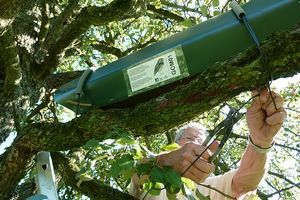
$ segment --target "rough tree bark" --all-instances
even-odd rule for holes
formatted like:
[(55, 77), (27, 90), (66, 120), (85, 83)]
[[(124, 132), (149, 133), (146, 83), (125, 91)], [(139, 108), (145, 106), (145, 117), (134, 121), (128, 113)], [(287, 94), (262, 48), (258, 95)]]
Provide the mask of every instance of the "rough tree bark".
[[(261, 66), (259, 55), (255, 48), (251, 48), (235, 57), (220, 63), (198, 75), (170, 85), (171, 91), (167, 93), (163, 90), (156, 92), (161, 95), (154, 96), (137, 105), (115, 105), (107, 109), (95, 109), (67, 123), (49, 122), (30, 123), (28, 119), (28, 112), (43, 96), (44, 92), (40, 90), (42, 86), (47, 85), (47, 89), (56, 88), (73, 78), (79, 72), (70, 72), (67, 76), (51, 75), (52, 71), (56, 69), (61, 53), (92, 25), (103, 25), (113, 21), (135, 17), (142, 14), (147, 8), (146, 1), (126, 0), (116, 0), (106, 6), (80, 8), (77, 0), (70, 0), (68, 5), (63, 11), (57, 11), (55, 20), (49, 20), (48, 6), (47, 1), (40, 0), (37, 4), (33, 1), (9, 4), (9, 1), (0, 0), (0, 5), (7, 5), (7, 11), (1, 6), (0, 11), (0, 20), (2, 24), (4, 18), (12, 19), (19, 13), (19, 17), (13, 23), (5, 21), (5, 25), (0, 24), (0, 43), (2, 48), (0, 54), (0, 144), (4, 141), (11, 132), (15, 131), (18, 135), (10, 148), (0, 156), (0, 199), (8, 199), (14, 195), (13, 191), (24, 175), (35, 154), (41, 150), (55, 152), (80, 147), (93, 137), (99, 140), (104, 139), (107, 133), (116, 128), (122, 130), (130, 131), (134, 136), (151, 135), (164, 132), (235, 96), (241, 92), (259, 88), (266, 84), (269, 76)], [(300, 26), (298, 25), (286, 32), (277, 33), (264, 42), (263, 47), (266, 51), (274, 79), (281, 77), (288, 77), (300, 72)], [(103, 191), (103, 196), (109, 196), (113, 199), (131, 198), (127, 195), (118, 193), (113, 189), (100, 184), (96, 181), (84, 183), (78, 190), (95, 199), (99, 190)], [(72, 186), (76, 185), (75, 172), (68, 166), (68, 161), (58, 153), (54, 158), (57, 162), (58, 171), (68, 174), (65, 182)], [(20, 12), (20, 8), (26, 6), (28, 10), (38, 6), (46, 11), (42, 13), (37, 12), (30, 16)], [(40, 32), (35, 32), (34, 26), (28, 22), (29, 17), (41, 20)], [(25, 32), (32, 38), (25, 41), (18, 35)], [(152, 5), (147, 7), (151, 10), (163, 15), (162, 10), (155, 10)], [(99, 189), (96, 191), (90, 190), (91, 186)], [(28, 45), (23, 42), (33, 42)], [(174, 14), (171, 18), (177, 18)], [(26, 20), (25, 24), (19, 25)]]
[[(22, 129), (22, 136), (18, 138), (13, 149), (20, 148), (19, 151), (36, 152), (40, 150), (55, 151), (65, 150), (81, 146), (87, 141), (92, 138), (103, 139), (107, 133), (115, 128), (127, 130), (131, 131), (135, 136), (157, 134), (168, 130), (173, 127), (193, 118), (200, 113), (213, 107), (228, 99), (233, 97), (241, 92), (256, 89), (266, 84), (268, 75), (262, 67), (255, 48), (252, 48), (234, 58), (222, 63), (218, 63), (215, 67), (206, 71), (191, 79), (189, 83), (176, 87), (176, 89), (144, 103), (129, 108), (121, 109), (111, 109), (107, 110), (95, 109), (68, 123), (42, 123), (30, 124)], [(298, 26), (287, 33), (274, 34), (263, 46), (268, 53), (269, 62), (272, 69), (274, 78), (290, 76), (300, 71), (300, 30)], [(0, 184), (1, 188), (11, 188), (7, 181), (12, 174), (18, 174), (24, 171), (25, 165), (11, 158), (17, 150), (11, 150), (6, 153), (7, 157), (2, 157), (1, 162), (1, 177)], [(22, 159), (31, 159), (30, 152), (25, 155), (20, 155)], [(12, 163), (10, 162), (15, 162), (15, 168), (9, 167)]]

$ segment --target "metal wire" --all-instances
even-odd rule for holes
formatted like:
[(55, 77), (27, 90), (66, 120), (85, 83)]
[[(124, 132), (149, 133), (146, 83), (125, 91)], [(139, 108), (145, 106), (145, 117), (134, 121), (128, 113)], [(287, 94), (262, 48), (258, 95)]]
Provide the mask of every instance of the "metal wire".
[(267, 82), (267, 86), (269, 93), (270, 96), (274, 105), (275, 109), (278, 110), (278, 108), (276, 104), (275, 100), (271, 91), (271, 86), (270, 86), (273, 80), (272, 73), (272, 72), (266, 58), (266, 55), (262, 48), (261, 48), (259, 40), (256, 35), (252, 28), (248, 22), (248, 21), (245, 14), (244, 16), (244, 14), (240, 16), (242, 21), (244, 24), (248, 32), (250, 33), (251, 37), (253, 40), (259, 51), (261, 58), (263, 66), (263, 70), (264, 68), (266, 72), (267, 72), (269, 81)]
[(76, 119), (79, 113), (80, 105), (80, 93), (77, 93), (77, 105), (76, 110), (75, 117)]
[[(253, 99), (261, 95), (257, 94), (249, 99), (244, 103), (228, 117), (223, 121), (219, 123), (220, 124), (216, 126), (218, 127), (221, 123), (221, 127), (216, 130), (212, 133), (210, 134), (211, 136), (211, 140), (215, 135), (215, 138), (211, 143), (207, 145), (203, 152), (199, 155), (198, 156), (187, 168), (181, 175), (182, 177), (195, 163), (196, 162), (201, 158), (205, 151), (211, 147), (211, 146), (217, 139), (221, 134), (220, 135), (220, 130), (222, 130), (222, 128), (228, 128), (228, 123), (231, 122), (230, 126), (231, 126), (235, 125), (233, 123), (234, 116), (247, 104)], [(225, 138), (223, 141), (222, 147), (220, 149), (224, 146), (225, 142), (230, 138), (231, 130), (229, 133), (228, 132), (226, 137), (224, 134)], [(214, 158), (219, 154), (220, 150), (218, 153), (214, 155)]]
[[(210, 162), (212, 162), (220, 152), (222, 148), (226, 142), (230, 137), (231, 131), (234, 124), (233, 121), (234, 117), (239, 111), (241, 109), (247, 104), (254, 98), (259, 96), (261, 94), (257, 94), (249, 99), (249, 100), (240, 106), (240, 108), (235, 111), (228, 117), (218, 125), (214, 132), (209, 135), (207, 140), (204, 143), (204, 145), (207, 145), (203, 152), (199, 155), (197, 157), (184, 171), (181, 175), (182, 176), (201, 158), (205, 151), (207, 151), (220, 135), (220, 131), (224, 128), (225, 132), (221, 142), (218, 148), (218, 151), (215, 152), (210, 160)], [(261, 57), (263, 68), (266, 72), (268, 75), (268, 79), (267, 86), (269, 94), (276, 110), (278, 110), (275, 100), (271, 91), (271, 84), (273, 80), (272, 73), (269, 65), (266, 58), (266, 55), (262, 48), (261, 48), (259, 40), (256, 35), (249, 23), (244, 13), (240, 17), (250, 35), (258, 49)], [(215, 135), (215, 139), (209, 144), (208, 143)], [(150, 190), (149, 189), (143, 199), (146, 197)], [(228, 123), (229, 123), (230, 121), (230, 129)]]

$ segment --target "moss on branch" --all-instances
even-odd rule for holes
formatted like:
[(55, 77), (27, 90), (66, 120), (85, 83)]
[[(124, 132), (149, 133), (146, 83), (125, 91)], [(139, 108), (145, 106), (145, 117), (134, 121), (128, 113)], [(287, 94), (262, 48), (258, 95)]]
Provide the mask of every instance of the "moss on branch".
[[(101, 140), (110, 132), (116, 128), (122, 130), (131, 131), (135, 136), (144, 135), (151, 135), (164, 132), (182, 123), (192, 119), (199, 115), (199, 114), (212, 108), (244, 91), (253, 90), (265, 86), (268, 81), (269, 74), (265, 73), (265, 69), (261, 65), (258, 53), (252, 48), (240, 55), (223, 63), (218, 63), (213, 67), (209, 69), (169, 92), (161, 95), (146, 102), (123, 109), (110, 109), (105, 111), (98, 109), (93, 110), (72, 121), (65, 124), (34, 124), (30, 125), (24, 129), (24, 137), (20, 140), (20, 144), (30, 148), (41, 149), (64, 150), (83, 145), (88, 140), (94, 137)], [(269, 62), (275, 78), (290, 76), (300, 71), (300, 29), (295, 28), (289, 34), (283, 33), (274, 36), (264, 43), (263, 47), (268, 53)], [(250, 54), (250, 59), (245, 59), (247, 54)], [(282, 41), (280, 44), (276, 40)], [(276, 50), (280, 47), (280, 51)]]
[(3, 48), (0, 48), (0, 55), (2, 58), (5, 69), (5, 75), (4, 92), (5, 94), (9, 94), (14, 92), (16, 86), (20, 83), (22, 76), (20, 65), (20, 62), (16, 42), (14, 37), (15, 37), (14, 33), (11, 27), (10, 27), (0, 39), (0, 46)]
[[(213, 67), (202, 73), (183, 82), (170, 92), (161, 95), (146, 102), (123, 109), (112, 108), (107, 110), (95, 109), (67, 123), (37, 123), (28, 125), (20, 131), (23, 137), (19, 137), (14, 144), (4, 155), (0, 157), (0, 186), (1, 190), (0, 194), (0, 198), (6, 198), (12, 188), (14, 188), (24, 174), (24, 169), (32, 157), (33, 153), (40, 150), (58, 151), (70, 149), (81, 146), (93, 137), (103, 141), (107, 134), (111, 132), (115, 129), (130, 131), (136, 136), (143, 135), (151, 135), (164, 132), (171, 128), (195, 117), (201, 113), (227, 100), (244, 91), (248, 91), (254, 89), (264, 86), (268, 80), (268, 75), (261, 66), (258, 52), (253, 48), (223, 63), (218, 63)], [(273, 78), (292, 76), (300, 71), (300, 29), (298, 25), (297, 27), (285, 33), (279, 33), (273, 36), (263, 44), (263, 47), (268, 54), (269, 63), (273, 73)]]

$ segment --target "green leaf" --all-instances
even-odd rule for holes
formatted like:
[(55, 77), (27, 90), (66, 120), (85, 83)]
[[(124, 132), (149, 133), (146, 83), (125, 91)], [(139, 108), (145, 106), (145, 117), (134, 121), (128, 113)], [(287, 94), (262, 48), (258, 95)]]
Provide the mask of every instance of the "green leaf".
[(190, 189), (193, 189), (191, 190), (195, 189), (195, 183), (191, 180), (187, 178), (183, 177), (181, 177), (182, 182)]
[(139, 145), (134, 145), (134, 154), (133, 158), (136, 160), (140, 160), (144, 157), (143, 156), (142, 150)]
[(110, 132), (106, 134), (104, 140), (109, 139), (111, 139), (114, 134), (114, 132)]
[(169, 167), (165, 167), (163, 168), (164, 172), (164, 177), (165, 181), (173, 186), (178, 187), (180, 188), (182, 184), (181, 177), (173, 168)]
[(177, 195), (176, 194), (172, 194), (168, 192), (166, 193), (168, 200), (177, 200)]
[(89, 170), (85, 167), (83, 167), (77, 172), (76, 177), (80, 175), (81, 174), (85, 173)]
[(152, 165), (153, 164), (147, 163), (140, 163), (142, 164), (138, 164), (136, 167), (137, 172), (140, 174), (141, 174), (145, 173), (150, 172)]
[(181, 25), (188, 28), (192, 26), (193, 26), (193, 22), (189, 19), (185, 19), (184, 21), (180, 22)]
[(257, 196), (259, 195), (251, 194), (248, 199), (251, 200), (262, 200)]
[(132, 169), (134, 165), (134, 161), (131, 155), (127, 154), (114, 161), (112, 165), (109, 173), (112, 177), (117, 178), (122, 171), (124, 175), (124, 172), (127, 173), (126, 171)]
[(155, 7), (156, 9), (160, 9), (162, 6), (162, 4), (160, 3), (158, 4), (156, 4)]
[(170, 151), (175, 150), (179, 148), (179, 145), (177, 143), (174, 143), (167, 145), (163, 147), (162, 146), (163, 150)]
[(120, 174), (122, 169), (117, 162), (114, 162), (111, 167), (110, 170), (109, 175), (113, 177), (114, 178), (118, 178), (119, 174)]
[(213, 12), (213, 16), (216, 16), (220, 14), (221, 12), (218, 10), (216, 10)]
[(219, 5), (219, 0), (213, 0), (212, 3), (213, 7), (218, 7)]
[(124, 169), (122, 170), (127, 170), (133, 168), (134, 164), (134, 161), (131, 155), (127, 154), (125, 155), (116, 161), (120, 168)]
[(150, 173), (151, 180), (157, 182), (164, 183), (164, 173), (163, 169), (160, 168), (160, 167), (154, 166), (156, 167), (153, 167)]
[(140, 144), (139, 143), (139, 147), (140, 147), (142, 151), (140, 152), (146, 157), (152, 156), (156, 155), (144, 146)]
[(76, 178), (84, 181), (92, 180), (92, 178), (89, 173), (90, 172), (86, 167), (83, 167), (83, 169), (82, 167), (78, 173), (77, 171)]
[(128, 170), (123, 170), (122, 173), (123, 174), (125, 179), (129, 179), (134, 175), (135, 171), (135, 170), (136, 169), (132, 168)]
[(157, 182), (153, 183), (152, 182), (151, 187), (149, 191), (149, 194), (156, 196), (160, 194), (162, 187), (163, 189), (163, 184), (159, 183), (155, 183)]
[(84, 146), (84, 147), (89, 148), (94, 148), (92, 149), (99, 147), (99, 141), (95, 139), (92, 139), (88, 141)]
[(203, 16), (207, 16), (208, 12), (207, 6), (206, 5), (202, 5), (200, 8), (200, 10)]
[(128, 179), (127, 180), (125, 184), (125, 188), (127, 188), (131, 182), (131, 177)]
[(113, 147), (105, 144), (101, 144), (100, 142), (99, 147), (100, 145), (101, 149), (106, 150), (111, 149)]
[(168, 183), (166, 183), (165, 186), (168, 193), (173, 194), (178, 194), (176, 193), (180, 192), (180, 187), (175, 186)]
[(77, 177), (77, 178), (83, 181), (89, 181), (93, 180), (92, 176), (86, 173), (82, 174), (79, 175), (75, 177)]
[(135, 139), (131, 136), (127, 134), (122, 134), (122, 137), (121, 138), (117, 140), (119, 144), (125, 144), (132, 145), (136, 143)]
[(205, 196), (197, 189), (196, 190), (196, 195), (199, 199), (200, 200), (210, 200), (210, 198)]

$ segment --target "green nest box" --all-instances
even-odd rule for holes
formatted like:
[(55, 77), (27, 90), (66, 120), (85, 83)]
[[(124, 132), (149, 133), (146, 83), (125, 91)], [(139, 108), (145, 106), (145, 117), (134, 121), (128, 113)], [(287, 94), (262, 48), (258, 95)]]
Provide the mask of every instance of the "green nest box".
[[(149, 46), (89, 73), (87, 73), (81, 78), (76, 79), (64, 85), (57, 90), (54, 97), (57, 102), (76, 112), (77, 108), (79, 113), (86, 112), (94, 106), (103, 108), (116, 107), (126, 107), (146, 100), (172, 89), (172, 85), (181, 80), (200, 73), (205, 70), (211, 67), (217, 62), (224, 61), (229, 58), (238, 54), (254, 44), (249, 34), (241, 21), (240, 22), (232, 11), (228, 11), (216, 17), (194, 26), (163, 40)], [(245, 12), (249, 23), (252, 27), (260, 40), (264, 40), (268, 36), (277, 31), (286, 30), (300, 21), (300, 4), (298, 0), (253, 0), (242, 6)], [(80, 88), (80, 97), (78, 94), (78, 88)], [(78, 97), (80, 104), (78, 105)]]

